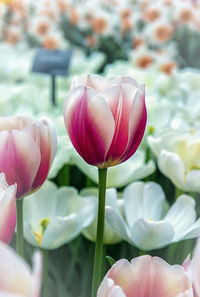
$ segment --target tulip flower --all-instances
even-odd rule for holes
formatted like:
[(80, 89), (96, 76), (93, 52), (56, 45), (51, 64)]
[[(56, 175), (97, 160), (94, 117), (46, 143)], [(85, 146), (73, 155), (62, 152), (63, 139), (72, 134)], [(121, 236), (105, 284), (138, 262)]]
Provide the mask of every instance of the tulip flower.
[(20, 257), (8, 246), (0, 242), (0, 297), (40, 297), (40, 292), (42, 268), (42, 261), (41, 254), (37, 252), (34, 256), (34, 268), (32, 272), (30, 268), (24, 260)]
[(73, 240), (77, 236), (79, 235), (83, 228), (87, 227), (95, 218), (97, 202), (93, 197), (85, 197), (84, 199), (79, 196), (75, 188), (71, 187), (62, 187), (58, 188), (53, 182), (46, 181), (39, 191), (36, 192), (27, 197), (24, 202), (24, 235), (26, 240), (33, 246), (48, 250), (53, 250)]
[(5, 118), (0, 117), (0, 171), (5, 173), (8, 184), (11, 185), (15, 183), (17, 184), (17, 190), (16, 194), (17, 202), (17, 250), (22, 256), (23, 252), (23, 201), (23, 197), (38, 189), (44, 182), (46, 178), (55, 155), (56, 149), (56, 133), (50, 121), (45, 118), (35, 121), (29, 117), (17, 116), (12, 116)]
[(136, 81), (129, 77), (115, 77), (107, 79), (97, 75), (89, 75), (78, 80), (76, 77), (72, 84), (73, 88), (68, 93), (64, 105), (63, 112), (65, 124), (70, 138), (76, 150), (87, 163), (102, 168), (107, 168), (122, 163), (131, 157), (137, 149), (142, 139), (144, 132), (147, 118), (145, 100), (144, 85), (138, 87)]
[(113, 200), (112, 204), (106, 206), (106, 220), (113, 232), (131, 244), (144, 251), (161, 248), (170, 244), (171, 243), (200, 236), (200, 219), (196, 220), (195, 201), (193, 198), (187, 195), (183, 195), (179, 196), (175, 203), (168, 210), (166, 209), (167, 203), (164, 192), (160, 186), (154, 182), (150, 182), (146, 183), (142, 182), (136, 182), (129, 185), (124, 189), (120, 207), (118, 202), (117, 195), (113, 196)]
[(177, 130), (171, 130), (157, 137), (149, 136), (148, 141), (151, 148), (155, 154), (158, 158), (158, 165), (161, 172), (171, 180), (176, 187), (182, 190), (190, 192), (200, 192), (200, 185), (199, 181), (200, 177), (200, 165), (199, 161), (200, 151), (200, 134), (198, 130), (185, 131)]
[(103, 251), (104, 218), (105, 214), (105, 195), (107, 172), (107, 168), (122, 163), (127, 160), (135, 153), (141, 142), (145, 129), (147, 117), (144, 85), (139, 86), (135, 80), (129, 77), (122, 77), (118, 76), (107, 79), (98, 75), (89, 75), (79, 78), (75, 77), (71, 85), (71, 89), (68, 93), (64, 104), (63, 111), (64, 120), (67, 131), (73, 145), (81, 157), (89, 164), (98, 167), (99, 181), (99, 185), (97, 235), (95, 250), (94, 270), (93, 274), (92, 297), (96, 297), (96, 291), (101, 279), (101, 270)]
[(124, 259), (117, 261), (107, 273), (98, 290), (97, 297), (109, 297), (113, 296), (122, 297), (141, 297), (145, 296), (152, 297), (194, 297), (193, 293), (192, 286), (188, 277), (182, 266), (178, 265), (171, 266), (159, 257), (153, 257), (146, 255), (132, 259), (131, 263)]
[(46, 178), (50, 168), (56, 152), (56, 133), (50, 121), (46, 118), (35, 121), (29, 117), (17, 116), (13, 116), (5, 118), (0, 117), (0, 140), (1, 144), (0, 149), (0, 171), (5, 173), (7, 181), (9, 185), (17, 183), (17, 192), (16, 197), (21, 198), (35, 190), (42, 185)]
[(0, 241), (2, 241), (8, 244), (9, 244), (11, 240), (15, 230), (16, 222), (16, 190), (17, 186), (15, 185), (8, 186), (7, 182), (6, 181), (4, 173), (1, 173), (0, 176)]

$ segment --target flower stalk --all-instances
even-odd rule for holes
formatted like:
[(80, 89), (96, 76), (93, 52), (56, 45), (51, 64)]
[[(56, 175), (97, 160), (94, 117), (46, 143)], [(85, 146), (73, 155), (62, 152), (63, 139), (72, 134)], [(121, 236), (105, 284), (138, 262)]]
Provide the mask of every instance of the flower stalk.
[(16, 200), (17, 212), (17, 228), (16, 245), (16, 250), (19, 255), (23, 257), (23, 244), (24, 246), (23, 239), (23, 199), (18, 199)]
[(94, 265), (93, 272), (92, 293), (92, 297), (96, 297), (97, 290), (100, 284), (102, 276), (102, 268), (103, 246), (104, 226), (105, 212), (106, 184), (107, 172), (107, 168), (103, 168), (103, 169), (99, 168), (98, 170), (99, 178), (99, 188), (98, 205), (98, 209), (97, 230), (96, 241), (95, 250)]

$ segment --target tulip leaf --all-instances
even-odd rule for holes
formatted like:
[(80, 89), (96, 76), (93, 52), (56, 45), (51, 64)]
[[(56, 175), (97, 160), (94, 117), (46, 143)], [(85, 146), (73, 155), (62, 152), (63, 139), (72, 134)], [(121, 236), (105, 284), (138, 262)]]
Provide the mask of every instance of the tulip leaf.
[(109, 262), (110, 266), (114, 265), (116, 261), (115, 259), (110, 256), (106, 256), (106, 260)]

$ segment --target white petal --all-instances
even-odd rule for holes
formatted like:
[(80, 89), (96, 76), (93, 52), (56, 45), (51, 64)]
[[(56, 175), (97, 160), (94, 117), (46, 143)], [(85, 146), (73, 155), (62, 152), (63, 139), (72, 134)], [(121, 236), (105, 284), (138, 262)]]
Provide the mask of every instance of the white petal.
[(117, 211), (113, 209), (110, 206), (106, 206), (105, 213), (106, 221), (109, 225), (113, 231), (115, 233), (123, 239), (129, 241), (130, 241), (130, 239), (128, 235), (128, 230), (126, 225), (122, 217)]
[(145, 250), (150, 250), (160, 248), (165, 246), (171, 243), (174, 233), (172, 225), (168, 222), (165, 222), (161, 221), (157, 222), (149, 221), (144, 219), (140, 219), (134, 224), (132, 229), (131, 232), (131, 236), (132, 240), (136, 246), (140, 249)]
[(184, 182), (184, 166), (183, 162), (180, 157), (176, 153), (167, 151), (166, 150), (162, 150), (159, 156), (158, 160), (158, 164), (159, 168), (163, 174), (167, 176), (177, 187), (183, 190), (187, 190), (187, 188)]
[(164, 221), (169, 222), (170, 222), (174, 229), (175, 234), (174, 235), (173, 241), (177, 241), (181, 239), (189, 227), (194, 223), (196, 218), (195, 203), (194, 199), (193, 199), (189, 196), (185, 195), (181, 195), (177, 200), (172, 206), (167, 214), (164, 219)]
[(131, 228), (136, 221), (141, 218), (153, 219), (154, 220), (159, 220), (162, 213), (164, 200), (164, 193), (161, 187), (157, 184), (153, 182), (146, 183), (142, 182), (135, 182), (126, 187), (123, 194), (124, 200), (124, 205), (125, 213), (128, 224)]
[(186, 177), (186, 184), (189, 191), (200, 192), (200, 170), (192, 170), (190, 171), (189, 171)]

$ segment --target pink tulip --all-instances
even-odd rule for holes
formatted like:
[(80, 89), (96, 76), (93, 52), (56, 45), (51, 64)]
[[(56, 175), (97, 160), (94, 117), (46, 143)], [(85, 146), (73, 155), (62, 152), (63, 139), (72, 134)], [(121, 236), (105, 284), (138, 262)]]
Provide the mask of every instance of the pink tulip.
[(0, 297), (40, 297), (40, 290), (42, 274), (42, 260), (40, 252), (35, 253), (34, 258), (34, 268), (32, 273), (30, 268), (23, 259), (19, 256), (8, 246), (0, 242)]
[(68, 93), (64, 105), (63, 112), (66, 128), (73, 145), (82, 158), (88, 163), (96, 166), (100, 168), (104, 168), (116, 165), (125, 161), (131, 157), (137, 149), (142, 139), (145, 130), (147, 114), (146, 113), (144, 85), (138, 87), (136, 81), (129, 77), (115, 77), (106, 79), (98, 75), (89, 75), (78, 79), (76, 77), (72, 83), (72, 88)]
[(47, 177), (48, 173), (56, 152), (56, 133), (50, 121), (46, 118), (35, 121), (31, 118), (19, 116), (11, 116), (13, 117), (0, 118), (0, 172), (4, 172), (9, 185), (17, 183), (17, 192), (16, 197), (21, 198), (35, 190), (41, 186)]
[(16, 191), (17, 187), (16, 185), (8, 186), (7, 182), (6, 182), (4, 173), (1, 173), (0, 176), (0, 241), (2, 241), (8, 244), (9, 244), (11, 240), (15, 230), (16, 222)]
[(160, 258), (146, 255), (133, 259), (130, 264), (127, 260), (120, 260), (114, 264), (105, 277), (98, 290), (97, 297), (193, 297), (193, 291), (188, 276), (182, 267), (178, 265), (172, 266)]

